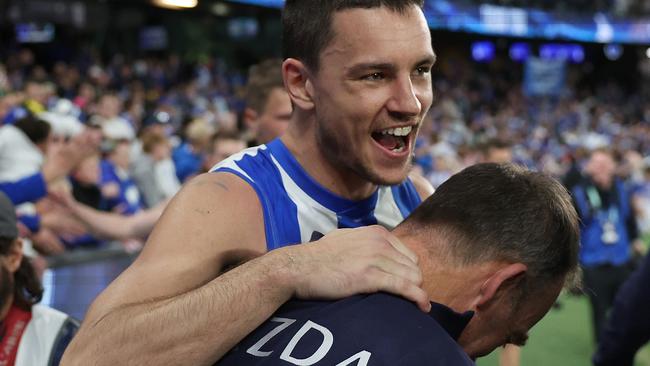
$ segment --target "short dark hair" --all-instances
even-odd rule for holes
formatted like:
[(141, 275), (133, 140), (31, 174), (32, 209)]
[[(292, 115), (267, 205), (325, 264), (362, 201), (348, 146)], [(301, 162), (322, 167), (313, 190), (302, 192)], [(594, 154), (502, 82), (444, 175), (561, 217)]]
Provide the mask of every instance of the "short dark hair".
[(331, 25), (332, 15), (336, 12), (353, 8), (376, 8), (384, 6), (393, 11), (403, 13), (410, 7), (415, 5), (422, 8), (424, 0), (287, 0), (282, 14), (283, 32), (283, 57), (288, 58), (295, 58), (300, 60), (308, 66), (314, 72), (318, 70), (320, 53), (328, 44), (334, 36)]
[(246, 88), (246, 105), (258, 113), (262, 113), (268, 101), (268, 99), (273, 89), (278, 88), (283, 89), (284, 85), (282, 73), (282, 59), (267, 59), (249, 68), (248, 81)]
[(434, 194), (419, 207), (405, 220), (406, 230), (436, 230), (453, 259), (458, 260), (461, 266), (492, 260), (524, 263), (528, 266), (527, 288), (532, 289), (565, 275), (573, 275), (577, 272), (579, 244), (579, 221), (569, 193), (559, 182), (548, 176), (511, 164), (484, 163), (472, 166), (453, 176), (439, 187)]
[[(14, 298), (14, 303), (21, 308), (25, 310), (30, 310), (32, 306), (40, 301), (43, 295), (43, 288), (35, 271), (29, 259), (24, 255), (18, 269), (14, 274), (14, 288), (13, 292)], [(8, 255), (17, 238), (12, 238), (0, 237), (0, 256)]]

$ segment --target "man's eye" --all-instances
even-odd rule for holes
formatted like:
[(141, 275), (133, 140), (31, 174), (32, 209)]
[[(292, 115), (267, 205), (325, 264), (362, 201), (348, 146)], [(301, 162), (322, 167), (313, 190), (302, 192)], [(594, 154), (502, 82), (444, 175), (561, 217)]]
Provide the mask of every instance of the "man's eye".
[(415, 71), (416, 74), (421, 76), (424, 75), (429, 74), (431, 70), (431, 67), (427, 66), (419, 66), (421, 67), (417, 67)]
[(382, 80), (385, 78), (382, 72), (376, 72), (367, 75), (363, 77), (364, 80), (371, 81), (377, 81)]

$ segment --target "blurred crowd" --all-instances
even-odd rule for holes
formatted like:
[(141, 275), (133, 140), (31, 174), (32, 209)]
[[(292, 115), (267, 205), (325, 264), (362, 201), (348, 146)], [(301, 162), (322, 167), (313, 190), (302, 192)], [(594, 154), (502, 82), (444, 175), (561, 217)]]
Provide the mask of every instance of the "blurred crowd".
[(477, 1), (471, 0), (472, 2), (482, 4), (488, 3), (498, 5), (525, 8), (540, 9), (555, 12), (567, 12), (580, 13), (589, 12), (593, 13), (600, 12), (619, 17), (638, 18), (650, 15), (650, 1), (646, 0), (579, 0), (563, 1), (541, 0), (503, 0)]
[[(290, 101), (282, 89), (279, 61), (263, 63), (246, 72), (230, 69), (217, 59), (190, 65), (173, 56), (130, 60), (117, 55), (108, 64), (86, 58), (73, 62), (57, 62), (46, 67), (36, 62), (33, 52), (23, 49), (10, 53), (0, 70), (0, 186), (17, 206), (23, 236), (30, 238), (36, 251), (45, 255), (58, 254), (75, 248), (100, 246), (108, 240), (121, 240), (128, 249), (137, 250), (167, 201), (192, 177), (206, 171), (224, 158), (248, 146), (269, 141), (283, 131), (291, 113)], [(641, 91), (630, 92), (614, 82), (585, 86), (577, 69), (570, 72), (563, 95), (552, 98), (528, 97), (522, 90), (522, 67), (500, 59), (481, 69), (468, 61), (444, 58), (437, 64), (433, 79), (436, 100), (420, 132), (414, 159), (416, 169), (436, 187), (462, 168), (481, 161), (513, 161), (562, 179), (569, 188), (581, 180), (591, 151), (606, 147), (611, 150), (616, 162), (615, 172), (632, 190), (635, 212), (642, 232), (650, 231), (650, 98)]]
[[(196, 175), (206, 171), (223, 158), (246, 147), (251, 138), (238, 123), (238, 115), (243, 114), (244, 78), (235, 72), (228, 72), (216, 61), (194, 66), (182, 64), (177, 58), (136, 60), (128, 63), (116, 56), (108, 65), (92, 62), (57, 63), (48, 69), (37, 63), (32, 52), (25, 49), (10, 54), (0, 69), (0, 185), (17, 207), (22, 236), (30, 239), (36, 252), (46, 255), (59, 254), (78, 247), (96, 247), (105, 244), (107, 239), (121, 239), (128, 249), (137, 250), (148, 232), (137, 229), (143, 216), (147, 223), (160, 214), (165, 202), (179, 190), (182, 184)], [(130, 219), (113, 223), (117, 215)], [(96, 216), (104, 211), (115, 215)]]

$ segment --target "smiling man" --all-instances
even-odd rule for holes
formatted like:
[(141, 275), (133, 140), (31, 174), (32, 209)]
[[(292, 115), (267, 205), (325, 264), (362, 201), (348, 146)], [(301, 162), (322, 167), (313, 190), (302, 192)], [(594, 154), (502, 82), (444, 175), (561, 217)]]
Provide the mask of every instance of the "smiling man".
[[(163, 214), (139, 258), (95, 301), (63, 364), (212, 364), (290, 298), (337, 298), (359, 293), (385, 291), (404, 296), (427, 311), (430, 307), (426, 293), (419, 287), (421, 275), (416, 256), (388, 231), (404, 219), (433, 189), (422, 179), (408, 179), (415, 137), (432, 101), (431, 69), (435, 60), (429, 29), (421, 9), (422, 0), (350, 0), (344, 1), (288, 0), (283, 15), (285, 60), (282, 67), (285, 88), (294, 107), (286, 134), (270, 143), (243, 151), (185, 185)], [(227, 267), (271, 250), (275, 250), (217, 277)]]

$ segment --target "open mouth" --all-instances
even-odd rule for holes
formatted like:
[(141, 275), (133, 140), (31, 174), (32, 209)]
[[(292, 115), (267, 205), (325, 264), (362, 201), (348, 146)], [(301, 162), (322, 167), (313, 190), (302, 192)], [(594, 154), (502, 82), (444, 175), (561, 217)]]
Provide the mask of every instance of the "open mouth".
[(381, 147), (390, 152), (397, 154), (401, 153), (408, 148), (409, 140), (409, 136), (413, 129), (413, 126), (408, 126), (406, 127), (402, 127), (386, 129), (378, 131), (372, 133), (372, 137)]

